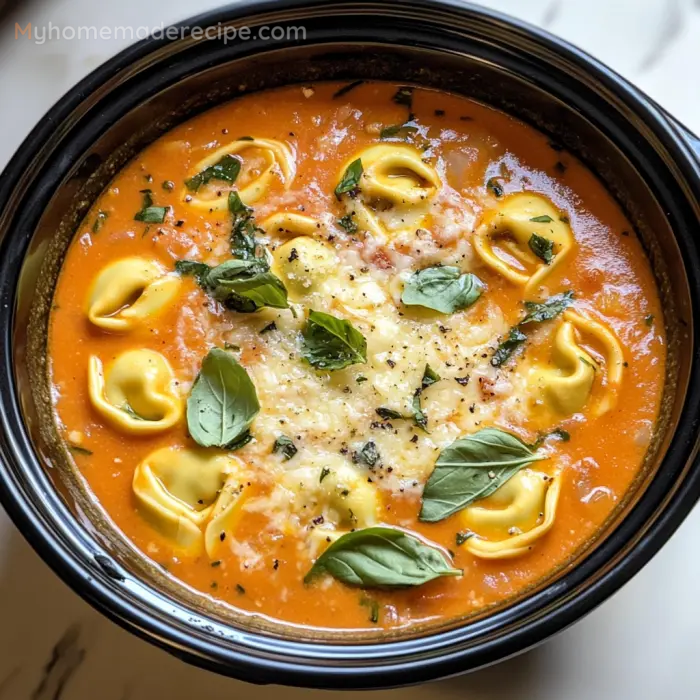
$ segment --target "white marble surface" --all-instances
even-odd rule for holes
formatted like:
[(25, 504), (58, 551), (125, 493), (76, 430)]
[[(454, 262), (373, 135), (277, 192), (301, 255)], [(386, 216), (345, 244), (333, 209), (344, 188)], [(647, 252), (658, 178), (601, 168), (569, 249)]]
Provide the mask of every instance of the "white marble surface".
[[(536, 650), (482, 672), (410, 690), (369, 693), (364, 697), (385, 699), (542, 700), (697, 700), (700, 696), (700, 665), (697, 661), (697, 630), (700, 623), (700, 554), (696, 545), (700, 530), (700, 512), (697, 508), (659, 555), (629, 585), (583, 621)], [(192, 668), (124, 632), (100, 616), (71, 591), (42, 563), (0, 510), (0, 700), (183, 700), (193, 698), (262, 700), (275, 697), (328, 699), (331, 693), (249, 686)], [(541, 25), (588, 50), (633, 81), (694, 130), (700, 133), (700, 0), (493, 0), (483, 3)], [(90, 0), (20, 0), (19, 5), (0, 25), (0, 168), (40, 117), (76, 81), (123, 46), (125, 41), (55, 41), (39, 46), (14, 35), (15, 21), (40, 25), (157, 25), (181, 19), (220, 4), (215, 0), (123, 0), (107, 3)], [(62, 648), (59, 662), (52, 664), (52, 650), (58, 642)]]

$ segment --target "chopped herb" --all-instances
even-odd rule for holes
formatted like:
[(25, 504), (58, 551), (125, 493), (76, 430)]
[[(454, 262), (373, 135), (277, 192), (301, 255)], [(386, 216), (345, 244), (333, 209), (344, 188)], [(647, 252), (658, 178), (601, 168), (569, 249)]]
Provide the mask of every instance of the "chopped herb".
[(527, 340), (527, 336), (520, 330), (519, 326), (514, 326), (510, 330), (506, 339), (500, 343), (491, 361), (491, 365), (498, 367), (505, 363), (520, 346)]
[(345, 95), (356, 88), (361, 85), (366, 81), (363, 80), (356, 80), (338, 89), (332, 96), (334, 100)]
[(132, 419), (142, 421), (148, 420), (142, 416), (135, 411), (131, 405), (127, 401), (119, 408), (124, 412), (128, 414)]
[(244, 260), (256, 260), (265, 266), (269, 267), (263, 250), (256, 239), (256, 233), (264, 233), (256, 225), (252, 208), (244, 204), (237, 191), (230, 191), (228, 198), (228, 208), (233, 217), (232, 231), (230, 237), (231, 250), (234, 257)]
[(548, 265), (552, 262), (555, 256), (553, 250), (554, 242), (551, 240), (533, 233), (530, 238), (528, 244), (533, 253)]
[(357, 224), (354, 219), (354, 211), (345, 215), (337, 220), (337, 225), (341, 228), (345, 230), (349, 234), (355, 234), (358, 230)]
[(89, 456), (94, 455), (92, 451), (86, 448), (73, 444), (68, 444), (68, 449), (72, 452), (76, 454), (84, 455), (85, 456)]
[(568, 431), (560, 428), (556, 428), (548, 432), (539, 435), (535, 442), (531, 445), (531, 449), (538, 449), (548, 438), (556, 438), (564, 442), (568, 442), (570, 439), (570, 435)]
[(504, 191), (501, 185), (498, 183), (497, 178), (493, 177), (487, 180), (486, 184), (486, 188), (491, 191), (496, 198), (500, 198), (504, 195)]
[(653, 314), (648, 314), (644, 319), (645, 324), (650, 327), (652, 326), (654, 322), (654, 318), (655, 318)]
[(533, 302), (529, 301), (523, 302), (528, 313), (517, 325), (510, 329), (508, 337), (500, 343), (491, 361), (492, 365), (498, 367), (504, 364), (521, 345), (527, 340), (527, 336), (523, 331), (523, 326), (533, 323), (539, 323), (553, 319), (571, 305), (574, 297), (572, 290), (553, 296), (543, 302)]
[(355, 381), (359, 384), (368, 381), (368, 378), (362, 375), (359, 375)]
[(357, 462), (362, 463), (370, 467), (374, 467), (380, 460), (380, 456), (375, 443), (370, 440), (362, 447), (360, 451), (355, 453), (355, 458)]
[(410, 136), (418, 132), (418, 128), (411, 124), (406, 123), (404, 124), (398, 124), (389, 126), (382, 129), (379, 136), (381, 140), (396, 138), (397, 139), (405, 140)]
[(466, 542), (466, 541), (475, 536), (475, 533), (471, 532), (460, 532), (462, 531), (456, 533), (456, 537), (455, 538), (457, 546), (460, 546)]
[(429, 364), (426, 364), (423, 375), (421, 384), (421, 388), (424, 389), (441, 380), (439, 375), (431, 368)]
[(377, 601), (364, 597), (360, 599), (360, 605), (364, 606), (369, 608), (369, 621), (375, 624), (379, 622), (379, 605)]
[(319, 482), (320, 483), (329, 475), (330, 475), (331, 471), (328, 467), (323, 467), (320, 473)]
[(528, 313), (519, 325), (525, 325), (531, 323), (539, 323), (547, 320), (551, 320), (560, 314), (573, 302), (574, 296), (573, 291), (568, 291), (563, 293), (555, 295), (542, 302), (537, 302), (525, 301), (524, 304)]
[(142, 209), (134, 215), (134, 220), (146, 223), (163, 223), (165, 219), (168, 209), (168, 207), (159, 207), (153, 205), (152, 191), (149, 189), (145, 189), (140, 191), (143, 196)]
[(235, 587), (237, 592), (241, 595), (244, 595), (246, 592), (245, 588), (240, 584), (237, 583)]
[(411, 406), (413, 414), (414, 421), (417, 427), (421, 428), (424, 432), (429, 433), (428, 428), (427, 430), (428, 417), (421, 405), (421, 401), (420, 396), (421, 392), (419, 388), (414, 394)]
[(297, 453), (298, 449), (291, 438), (281, 435), (276, 438), (272, 450), (273, 454), (282, 454), (284, 461), (288, 461), (294, 457)]
[(260, 330), (260, 334), (264, 334), (277, 330), (277, 327), (275, 321), (272, 321)]
[(348, 193), (352, 193), (359, 187), (359, 183), (363, 173), (363, 167), (361, 159), (359, 158), (349, 164), (341, 180), (335, 188), (335, 195), (338, 200), (340, 200), (342, 195)]
[(232, 155), (226, 154), (218, 161), (191, 178), (185, 180), (185, 185), (190, 191), (197, 192), (201, 186), (208, 184), (211, 180), (222, 181), (232, 184), (236, 181), (241, 169), (241, 161)]
[(383, 420), (403, 419), (408, 418), (401, 413), (392, 409), (384, 407), (380, 407), (374, 410)]
[(553, 220), (551, 216), (544, 214), (546, 215), (542, 215), (530, 218), (531, 223), (532, 222), (541, 223), (549, 223), (553, 222)]
[(92, 233), (95, 234), (100, 231), (109, 215), (109, 213), (103, 210), (99, 210), (97, 214), (94, 222), (92, 228)]
[(391, 99), (396, 104), (407, 107), (410, 111), (413, 107), (413, 88), (408, 86), (401, 86)]

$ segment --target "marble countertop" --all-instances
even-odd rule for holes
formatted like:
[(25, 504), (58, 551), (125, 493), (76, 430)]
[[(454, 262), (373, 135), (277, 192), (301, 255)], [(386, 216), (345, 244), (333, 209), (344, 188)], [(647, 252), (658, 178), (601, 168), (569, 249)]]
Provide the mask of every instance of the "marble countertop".
[[(700, 532), (700, 510), (696, 509), (658, 556), (633, 581), (584, 620), (537, 649), (483, 671), (426, 686), (365, 694), (367, 699), (558, 700), (658, 700), (663, 697), (685, 700), (700, 699), (700, 669), (695, 652), (700, 611), (700, 558), (696, 542)], [(89, 607), (47, 568), (0, 509), (0, 700), (187, 700), (191, 698), (264, 700), (278, 696), (280, 689), (273, 686), (252, 686), (193, 668), (121, 630)], [(482, 3), (533, 22), (583, 47), (630, 79), (696, 132), (700, 132), (700, 0), (493, 0)], [(74, 83), (127, 43), (123, 39), (70, 41), (61, 39), (38, 45), (15, 35), (15, 23), (114, 26), (167, 24), (218, 5), (217, 0), (201, 0), (195, 5), (185, 0), (122, 0), (110, 4), (88, 0), (0, 0), (0, 169), (40, 117)], [(283, 689), (284, 698), (329, 699), (330, 692)]]

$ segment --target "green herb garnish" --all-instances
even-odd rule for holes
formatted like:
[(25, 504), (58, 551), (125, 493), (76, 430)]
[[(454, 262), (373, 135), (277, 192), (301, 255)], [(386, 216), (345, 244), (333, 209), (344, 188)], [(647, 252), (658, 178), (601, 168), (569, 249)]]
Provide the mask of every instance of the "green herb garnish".
[(555, 256), (553, 252), (553, 248), (554, 244), (552, 240), (546, 238), (533, 233), (529, 239), (528, 244), (533, 253), (548, 265), (552, 262)]
[(347, 321), (322, 312), (310, 310), (308, 320), (303, 332), (303, 356), (311, 365), (319, 369), (330, 370), (336, 370), (344, 368), (352, 364), (366, 362), (367, 345), (364, 336)]
[(360, 180), (363, 173), (363, 166), (360, 158), (358, 158), (348, 166), (341, 180), (335, 188), (335, 195), (338, 200), (340, 200), (343, 194), (351, 193), (358, 189)]
[(226, 182), (232, 184), (236, 181), (241, 169), (241, 161), (231, 155), (227, 154), (214, 164), (205, 168), (203, 171), (185, 181), (185, 185), (190, 191), (197, 192), (201, 186), (208, 184), (211, 180)]
[(483, 283), (474, 275), (470, 273), (462, 273), (459, 268), (450, 266), (434, 266), (414, 272), (404, 285), (401, 298), (402, 303), (408, 306), (422, 306), (445, 314), (449, 314), (468, 307), (477, 301), (483, 290)]
[(284, 461), (288, 461), (294, 457), (297, 453), (298, 449), (291, 438), (283, 435), (277, 437), (274, 443), (272, 450), (273, 454), (282, 454)]
[(134, 220), (146, 223), (163, 223), (165, 219), (169, 207), (161, 207), (153, 205), (152, 191), (148, 188), (140, 191), (143, 197), (142, 209), (134, 215)]

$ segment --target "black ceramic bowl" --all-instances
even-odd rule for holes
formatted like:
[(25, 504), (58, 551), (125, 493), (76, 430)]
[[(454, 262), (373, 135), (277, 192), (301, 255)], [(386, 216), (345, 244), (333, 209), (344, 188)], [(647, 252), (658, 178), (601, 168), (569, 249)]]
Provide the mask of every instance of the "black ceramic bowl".
[[(79, 594), (121, 625), (192, 663), (249, 681), (341, 688), (374, 688), (420, 682), (481, 667), (531, 647), (585, 615), (635, 574), (673, 533), (700, 495), (700, 472), (696, 465), (700, 395), (697, 332), (693, 319), (699, 304), (700, 165), (697, 140), (631, 85), (588, 56), (542, 32), (486, 10), (443, 0), (414, 0), (395, 5), (384, 2), (245, 1), (184, 23), (187, 27), (222, 27), (271, 25), (305, 27), (306, 39), (225, 42), (190, 36), (145, 40), (110, 60), (67, 94), (44, 118), (17, 152), (0, 181), (0, 496), (15, 523), (40, 554)], [(666, 312), (669, 358), (663, 408), (643, 472), (599, 535), (562, 568), (514, 600), (478, 616), (416, 631), (412, 636), (389, 635), (380, 639), (327, 634), (316, 637), (288, 626), (244, 618), (201, 600), (140, 556), (92, 501), (79, 475), (72, 470), (53, 427), (46, 377), (45, 343), (48, 313), (61, 260), (80, 219), (112, 176), (129, 158), (167, 129), (198, 112), (244, 92), (292, 83), (359, 78), (382, 79), (425, 85), (466, 95), (511, 113), (551, 135), (595, 171), (625, 209), (653, 264)]]

